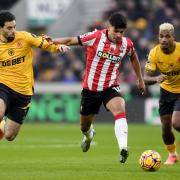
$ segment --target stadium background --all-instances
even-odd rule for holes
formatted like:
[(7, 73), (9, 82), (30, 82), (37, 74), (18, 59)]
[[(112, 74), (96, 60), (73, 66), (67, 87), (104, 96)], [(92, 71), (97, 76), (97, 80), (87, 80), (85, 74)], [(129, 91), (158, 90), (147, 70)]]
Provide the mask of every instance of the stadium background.
[[(9, 142), (4, 140), (0, 141), (0, 150), (1, 154), (0, 165), (0, 180), (99, 180), (117, 180), (121, 179), (126, 180), (175, 180), (179, 179), (179, 163), (171, 167), (162, 165), (158, 172), (144, 172), (139, 166), (138, 161), (141, 154), (144, 150), (150, 149), (154, 149), (159, 152), (162, 158), (162, 163), (168, 157), (161, 138), (161, 126), (148, 125), (159, 122), (158, 113), (158, 107), (159, 86), (153, 86), (149, 87), (147, 95), (143, 97), (139, 95), (134, 83), (134, 75), (127, 60), (121, 65), (121, 89), (126, 100), (129, 125), (128, 128), (128, 146), (130, 154), (126, 164), (120, 164), (118, 159), (119, 155), (119, 151), (116, 140), (114, 136), (114, 124), (111, 114), (106, 112), (103, 107), (97, 118), (95, 128), (97, 133), (92, 143), (91, 148), (87, 153), (83, 153), (80, 148), (82, 137), (79, 127), (79, 106), (82, 74), (84, 69), (84, 54), (82, 48), (75, 47), (66, 54), (52, 54), (39, 50), (34, 50), (34, 64), (36, 84), (35, 89), (35, 95), (32, 102), (32, 106), (27, 119), (15, 141)], [(180, 13), (180, 0), (170, 0), (166, 1), (156, 0), (116, 0), (0, 0), (0, 9), (8, 9), (16, 15), (18, 30), (27, 30), (36, 34), (47, 33), (53, 37), (77, 35), (88, 31), (89, 29), (100, 28), (104, 25), (109, 14), (116, 10), (122, 11), (129, 18), (129, 27), (126, 34), (132, 38), (141, 60), (142, 69), (143, 69), (147, 54), (152, 46), (157, 43), (158, 24), (164, 22), (168, 21), (173, 23), (176, 29), (176, 35), (178, 42), (180, 37), (179, 19)], [(175, 131), (177, 137), (180, 137)], [(148, 124), (144, 124), (145, 120)]]
[[(124, 1), (118, 0), (43, 0), (0, 0), (0, 9), (9, 9), (15, 14), (17, 21), (17, 30), (26, 30), (39, 35), (44, 33), (54, 37), (72, 36), (81, 34), (96, 28), (102, 28), (106, 25), (106, 21), (109, 15), (115, 11), (121, 11), (128, 19), (128, 29), (126, 33), (133, 41), (139, 57), (141, 65), (143, 70), (149, 49), (157, 43), (158, 29), (159, 23), (168, 22), (174, 24), (177, 41), (179, 41), (180, 35), (180, 0), (128, 0)], [(34, 58), (33, 62), (34, 68), (34, 74), (36, 82), (35, 89), (35, 95), (32, 102), (32, 106), (26, 122), (79, 122), (79, 111), (81, 84), (83, 73), (85, 66), (83, 47), (73, 47), (72, 50), (64, 54), (53, 54), (37, 49), (34, 50)], [(159, 124), (158, 109), (159, 86), (148, 86), (147, 93), (143, 98), (136, 89), (135, 78), (129, 61), (125, 60), (122, 64), (120, 71), (121, 77), (121, 89), (127, 103), (126, 105), (128, 118), (128, 122), (139, 123)], [(106, 112), (102, 106), (100, 114), (97, 117), (97, 122), (113, 122), (111, 114)]]

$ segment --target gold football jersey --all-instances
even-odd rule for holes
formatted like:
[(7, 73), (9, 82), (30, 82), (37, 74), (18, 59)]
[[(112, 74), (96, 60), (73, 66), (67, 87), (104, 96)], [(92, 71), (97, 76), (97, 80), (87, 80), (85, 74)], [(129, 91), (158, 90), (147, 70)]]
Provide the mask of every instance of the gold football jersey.
[(49, 45), (47, 41), (42, 39), (42, 37), (34, 35), (30, 33), (23, 31), (17, 31), (15, 37), (15, 38), (12, 42), (6, 43), (0, 42), (0, 82), (17, 92), (26, 95), (32, 95), (33, 93), (34, 80), (33, 73), (33, 67), (32, 62), (33, 56), (32, 47), (36, 47), (53, 52), (58, 52), (58, 49), (56, 45)]
[(180, 93), (180, 43), (176, 42), (176, 46), (175, 50), (171, 54), (167, 54), (163, 53), (160, 47), (160, 45), (155, 46), (150, 52), (145, 68), (148, 70), (148, 69), (152, 71), (156, 71), (156, 69), (161, 73), (167, 75), (168, 78), (160, 84), (161, 87), (166, 90), (173, 93)]

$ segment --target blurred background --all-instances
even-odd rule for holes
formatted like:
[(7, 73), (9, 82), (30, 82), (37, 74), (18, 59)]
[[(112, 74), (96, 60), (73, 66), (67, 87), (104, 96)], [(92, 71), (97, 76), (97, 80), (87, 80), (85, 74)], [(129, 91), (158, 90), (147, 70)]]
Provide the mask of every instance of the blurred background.
[[(166, 22), (172, 23), (175, 28), (176, 40), (179, 41), (180, 37), (180, 0), (93, 0), (5, 0), (0, 0), (0, 9), (8, 9), (16, 16), (17, 26), (17, 30), (25, 30), (40, 35), (43, 33), (47, 34), (54, 38), (68, 36), (76, 36), (92, 30), (105, 28), (107, 20), (110, 14), (116, 11), (123, 13), (128, 18), (128, 28), (125, 35), (131, 38), (137, 51), (143, 72), (146, 59), (150, 49), (158, 42), (158, 30), (159, 24)], [(36, 82), (35, 89), (35, 95), (33, 99), (31, 109), (28, 116), (27, 122), (79, 122), (79, 111), (81, 83), (85, 67), (84, 47), (73, 47), (68, 53), (62, 54), (54, 54), (34, 48), (34, 58), (33, 62), (34, 70), (34, 74)], [(148, 86), (146, 95), (142, 97), (136, 88), (135, 77), (130, 62), (125, 60), (120, 68), (121, 80), (121, 87), (122, 93), (126, 100), (126, 105), (129, 122), (136, 123), (140, 123), (159, 124), (158, 104), (159, 86)], [(114, 122), (111, 114), (106, 112), (102, 106), (100, 114), (96, 117), (98, 122)]]

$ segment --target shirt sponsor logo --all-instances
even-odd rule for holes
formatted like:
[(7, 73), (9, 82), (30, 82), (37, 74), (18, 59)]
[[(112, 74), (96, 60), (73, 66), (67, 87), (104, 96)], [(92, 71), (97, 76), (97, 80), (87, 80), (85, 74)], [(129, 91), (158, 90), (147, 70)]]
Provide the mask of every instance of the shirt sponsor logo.
[(117, 56), (112, 54), (101, 51), (98, 51), (97, 56), (102, 58), (105, 59), (109, 60), (113, 63), (117, 63), (123, 58), (121, 56)]
[(162, 73), (168, 76), (175, 76), (180, 75), (180, 70), (177, 71), (165, 72)]
[(0, 61), (0, 67), (12, 66), (18, 64), (23, 63), (25, 60), (25, 56), (17, 58), (10, 60)]

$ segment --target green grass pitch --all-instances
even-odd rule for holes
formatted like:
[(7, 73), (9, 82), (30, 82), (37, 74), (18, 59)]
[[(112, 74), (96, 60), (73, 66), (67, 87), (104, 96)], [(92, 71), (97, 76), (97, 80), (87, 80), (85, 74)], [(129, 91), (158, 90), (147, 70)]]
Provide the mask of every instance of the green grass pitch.
[[(173, 166), (168, 166), (162, 165), (159, 171), (155, 172), (144, 172), (139, 166), (138, 161), (141, 154), (144, 150), (153, 149), (159, 152), (164, 162), (168, 154), (167, 153), (161, 140), (161, 130), (160, 126), (154, 126), (131, 124), (129, 126), (129, 147), (130, 155), (126, 164), (120, 164), (118, 161), (119, 153), (117, 144), (114, 133), (114, 124), (99, 124), (95, 123), (95, 128), (97, 133), (91, 148), (88, 152), (83, 153), (80, 148), (80, 144), (82, 137), (79, 128), (79, 124), (35, 124), (24, 124), (16, 140), (12, 142), (8, 142), (3, 139), (0, 143), (0, 180), (145, 180), (174, 180), (179, 179), (180, 173), (180, 162)], [(178, 138), (177, 133), (176, 136)]]

